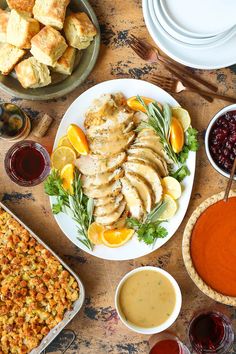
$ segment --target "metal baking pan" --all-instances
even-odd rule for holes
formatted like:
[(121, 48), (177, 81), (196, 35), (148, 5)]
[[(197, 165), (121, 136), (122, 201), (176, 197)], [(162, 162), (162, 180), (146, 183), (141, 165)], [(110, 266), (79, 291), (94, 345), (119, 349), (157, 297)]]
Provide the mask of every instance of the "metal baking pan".
[(79, 298), (74, 302), (72, 310), (68, 311), (64, 314), (64, 319), (49, 332), (42, 340), (39, 346), (31, 351), (30, 354), (38, 354), (45, 350), (47, 346), (51, 343), (64, 328), (73, 318), (80, 310), (83, 304), (85, 297), (85, 292), (84, 287), (80, 279), (70, 267), (55, 253), (28, 227), (15, 215), (3, 204), (0, 201), (0, 208), (4, 209), (7, 212), (15, 219), (35, 238), (37, 242), (41, 244), (54, 255), (54, 256), (63, 266), (76, 280), (78, 284), (80, 293)]

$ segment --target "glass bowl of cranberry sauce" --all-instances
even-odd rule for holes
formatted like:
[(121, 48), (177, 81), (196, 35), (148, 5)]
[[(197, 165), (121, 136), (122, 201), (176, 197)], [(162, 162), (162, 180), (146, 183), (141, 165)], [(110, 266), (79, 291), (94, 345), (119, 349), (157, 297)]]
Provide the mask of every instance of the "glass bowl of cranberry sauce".
[[(230, 178), (230, 172), (232, 168), (234, 160), (236, 157), (236, 104), (233, 104), (224, 108), (216, 114), (210, 122), (206, 131), (205, 139), (205, 143), (206, 153), (210, 162), (215, 169), (221, 174), (226, 177)], [(236, 174), (233, 179), (236, 180)]]

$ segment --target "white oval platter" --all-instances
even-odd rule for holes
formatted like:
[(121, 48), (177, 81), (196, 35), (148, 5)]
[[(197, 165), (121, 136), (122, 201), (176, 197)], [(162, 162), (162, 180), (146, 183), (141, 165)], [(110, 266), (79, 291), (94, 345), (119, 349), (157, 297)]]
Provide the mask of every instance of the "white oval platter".
[[(168, 223), (162, 224), (168, 229), (168, 235), (166, 238), (157, 240), (154, 246), (149, 246), (142, 242), (139, 242), (136, 235), (126, 244), (118, 248), (109, 248), (103, 245), (95, 246), (93, 251), (88, 250), (77, 238), (77, 230), (75, 222), (68, 216), (62, 213), (55, 215), (56, 221), (63, 232), (76, 246), (92, 255), (102, 259), (113, 260), (125, 260), (134, 259), (148, 254), (158, 249), (170, 239), (175, 233), (179, 227), (186, 213), (190, 199), (193, 185), (195, 171), (196, 153), (190, 152), (189, 157), (186, 163), (191, 173), (182, 183), (183, 188), (183, 192), (178, 202), (179, 206), (176, 215)], [(173, 106), (179, 106), (178, 102), (169, 94), (160, 88), (145, 81), (133, 79), (116, 79), (98, 84), (89, 89), (79, 96), (70, 106), (64, 116), (61, 122), (57, 132), (54, 144), (54, 150), (60, 138), (65, 135), (68, 127), (72, 122), (83, 128), (84, 114), (94, 99), (105, 93), (109, 93), (122, 92), (127, 98), (132, 96), (139, 95), (150, 97), (161, 103), (167, 103)], [(51, 205), (53, 202), (54, 198), (50, 197)]]

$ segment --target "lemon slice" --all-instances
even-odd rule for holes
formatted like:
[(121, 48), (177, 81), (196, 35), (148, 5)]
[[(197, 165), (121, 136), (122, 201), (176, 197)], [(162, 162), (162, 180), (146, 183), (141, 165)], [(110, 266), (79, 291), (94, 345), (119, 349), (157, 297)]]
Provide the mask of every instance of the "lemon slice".
[(129, 229), (123, 228), (124, 229), (119, 229), (107, 230), (102, 233), (102, 241), (104, 244), (105, 245), (112, 248), (119, 247), (123, 245), (131, 239), (134, 234), (135, 231), (133, 229)]
[(51, 161), (52, 167), (56, 169), (61, 170), (65, 165), (73, 163), (76, 158), (76, 154), (74, 150), (72, 148), (65, 146), (61, 146), (57, 148), (56, 148), (52, 154), (51, 157)]
[(168, 176), (162, 179), (162, 184), (164, 189), (164, 193), (170, 195), (173, 199), (177, 200), (176, 199), (180, 198), (182, 192), (181, 188), (181, 184), (174, 178), (170, 176)]
[(189, 127), (191, 123), (191, 119), (189, 114), (187, 110), (186, 110), (181, 107), (176, 107), (172, 108), (172, 115), (179, 120), (184, 130), (185, 133)]
[(102, 234), (105, 230), (104, 226), (101, 225), (95, 222), (89, 226), (88, 233), (88, 237), (91, 242), (95, 245), (98, 245), (103, 243), (102, 240)]
[(165, 208), (159, 217), (159, 220), (167, 220), (171, 218), (175, 215), (176, 212), (178, 207), (176, 202), (170, 195), (166, 194), (165, 193), (163, 200), (164, 203), (166, 203), (165, 206)]
[(59, 141), (58, 143), (58, 147), (62, 146), (66, 146), (72, 148), (73, 148), (73, 147), (68, 138), (66, 134), (65, 136), (62, 136)]
[(74, 173), (74, 169), (75, 169), (73, 164), (66, 164), (61, 171), (62, 184), (65, 190), (69, 191), (71, 195), (72, 193), (73, 195), (73, 187)]

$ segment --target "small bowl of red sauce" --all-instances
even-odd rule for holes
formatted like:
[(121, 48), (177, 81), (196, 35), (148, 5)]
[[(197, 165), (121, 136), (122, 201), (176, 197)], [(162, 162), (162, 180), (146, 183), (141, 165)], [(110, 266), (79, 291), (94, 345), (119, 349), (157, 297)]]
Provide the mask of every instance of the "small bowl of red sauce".
[[(212, 119), (209, 124), (206, 131), (205, 140), (205, 145), (206, 153), (211, 164), (220, 174), (228, 178), (230, 177), (230, 174), (236, 154), (236, 104), (233, 104), (224, 108), (217, 113)], [(236, 181), (236, 174), (234, 178)]]

